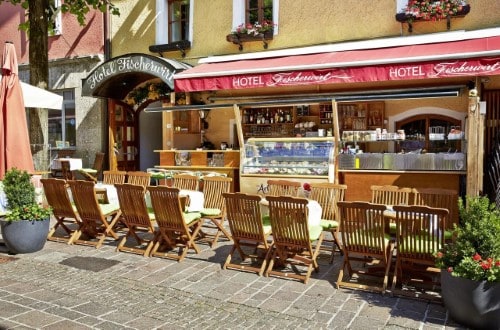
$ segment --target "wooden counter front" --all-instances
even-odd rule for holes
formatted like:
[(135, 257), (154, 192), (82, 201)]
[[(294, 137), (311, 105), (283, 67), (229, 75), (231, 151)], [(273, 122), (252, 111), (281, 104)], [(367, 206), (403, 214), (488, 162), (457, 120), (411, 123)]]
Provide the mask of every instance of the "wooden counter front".
[(401, 187), (420, 188), (434, 188), (453, 189), (460, 193), (460, 178), (466, 174), (465, 172), (449, 171), (391, 171), (345, 170), (339, 170), (339, 177), (340, 183), (348, 185), (345, 198), (348, 201), (370, 201), (371, 197), (370, 185), (393, 185)]
[[(239, 191), (239, 176), (240, 154), (239, 150), (154, 150), (160, 154), (160, 164), (154, 167), (167, 170), (183, 172), (213, 172), (218, 173), (233, 179), (231, 191)], [(186, 153), (186, 152), (190, 153), (191, 165), (176, 165), (176, 159), (175, 155), (178, 153)], [(223, 154), (224, 166), (208, 166), (209, 162), (209, 154)]]
[(189, 153), (191, 157), (191, 166), (208, 166), (209, 154), (224, 154), (224, 167), (235, 167), (239, 168), (240, 162), (240, 150), (154, 150), (154, 152), (158, 152), (160, 155), (160, 166), (177, 166), (175, 158), (176, 154), (185, 153)]

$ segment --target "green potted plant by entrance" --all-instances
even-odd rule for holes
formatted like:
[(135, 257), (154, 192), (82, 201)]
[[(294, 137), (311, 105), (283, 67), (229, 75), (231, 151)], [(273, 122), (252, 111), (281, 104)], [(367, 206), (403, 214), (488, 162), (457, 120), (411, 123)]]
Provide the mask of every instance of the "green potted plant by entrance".
[(49, 230), (51, 209), (37, 204), (35, 197), (35, 188), (31, 181), (31, 177), (27, 172), (12, 168), (6, 172), (2, 182), (3, 188), (7, 201), (7, 211), (0, 221), (1, 230), (3, 239), (10, 253), (14, 254), (21, 253), (29, 253), (41, 250), (45, 244)]
[(437, 265), (441, 270), (441, 285), (443, 301), (451, 317), (458, 322), (471, 328), (492, 329), (500, 329), (500, 210), (496, 209), (495, 204), (491, 203), (487, 197), (467, 197), (467, 205), (464, 205), (463, 200), (459, 200), (460, 225), (455, 228), (453, 242), (445, 245), (436, 255)]

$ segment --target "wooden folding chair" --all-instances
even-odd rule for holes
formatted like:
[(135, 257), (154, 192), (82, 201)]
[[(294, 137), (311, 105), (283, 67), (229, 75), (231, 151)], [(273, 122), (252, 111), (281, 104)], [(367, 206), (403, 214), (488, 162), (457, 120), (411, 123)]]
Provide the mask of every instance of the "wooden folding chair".
[[(227, 218), (234, 243), (224, 264), (222, 269), (232, 269), (255, 272), (261, 276), (265, 271), (270, 252), (270, 242), (271, 228), (270, 224), (264, 224), (262, 218), (260, 205), (261, 197), (257, 195), (238, 193), (223, 193), (224, 198), (227, 211)], [(233, 255), (237, 250), (243, 262), (239, 263), (231, 262)], [(259, 266), (254, 266), (253, 262), (259, 260), (261, 261)], [(248, 264), (243, 263), (250, 258), (252, 263)], [(250, 247), (252, 251), (247, 252)]]
[(198, 190), (199, 188), (199, 177), (195, 175), (187, 174), (175, 174), (177, 175), (173, 175), (172, 186), (181, 190)]
[(418, 205), (427, 206), (435, 208), (443, 208), (448, 210), (449, 214), (447, 218), (445, 232), (445, 240), (452, 240), (454, 225), (459, 225), (458, 208), (458, 192), (452, 189), (434, 188), (413, 188), (414, 200), (413, 205)]
[(67, 180), (75, 180), (74, 175), (71, 169), (70, 162), (66, 160), (60, 160), (61, 168), (61, 175), (62, 179)]
[[(75, 203), (81, 222), (79, 227), (69, 243), (74, 244), (90, 245), (99, 248), (103, 243), (106, 237), (112, 237), (117, 241), (118, 237), (113, 228), (121, 215), (119, 205), (111, 204), (99, 204), (95, 189), (95, 183), (92, 181), (77, 180), (68, 182), (70, 187), (74, 203)], [(79, 239), (82, 235), (87, 236), (86, 239)]]
[(125, 171), (103, 171), (103, 184), (107, 184), (112, 185), (117, 184), (121, 184), (125, 183), (127, 172)]
[[(147, 186), (149, 191), (157, 225), (158, 226), (155, 232), (153, 248), (152, 247), (151, 256), (156, 256), (181, 261), (185, 258), (189, 249), (194, 249), (196, 253), (200, 253), (200, 249), (195, 242), (201, 228), (201, 214), (197, 212), (184, 213), (179, 194), (179, 189), (162, 186)], [(177, 248), (177, 252), (169, 252), (168, 250), (174, 250)], [(164, 247), (168, 251), (163, 252)]]
[(78, 174), (79, 173), (87, 180), (97, 182), (101, 176), (103, 168), (105, 154), (101, 152), (97, 152), (94, 159), (94, 163), (92, 168), (83, 168), (78, 170)]
[[(267, 276), (271, 275), (284, 278), (292, 278), (308, 283), (313, 267), (317, 273), (319, 269), (317, 258), (323, 238), (323, 233), (321, 225), (314, 226), (308, 225), (308, 200), (304, 198), (300, 198), (288, 196), (267, 196), (266, 198), (269, 203), (269, 213), (273, 238), (272, 253), (266, 273)], [(281, 267), (273, 269), (275, 261)], [(305, 271), (300, 270), (300, 266), (305, 267)], [(286, 268), (281, 266), (291, 266)], [(314, 249), (312, 244), (315, 243)]]
[(370, 188), (372, 192), (371, 203), (387, 205), (387, 206), (398, 205), (410, 205), (410, 195), (412, 192), (412, 188), (401, 187), (389, 185), (377, 186), (379, 185), (372, 185)]
[(267, 195), (272, 196), (286, 196), (284, 195), (293, 196), (298, 196), (301, 188), (301, 183), (299, 182), (287, 180), (267, 180), (267, 186), (268, 190)]
[[(209, 242), (212, 249), (216, 246), (221, 234), (231, 241), (231, 234), (225, 229), (224, 224), (226, 216), (226, 212), (223, 194), (230, 192), (231, 188), (232, 178), (228, 177), (214, 176), (212, 177), (205, 177), (203, 182), (204, 207), (200, 212), (202, 216), (202, 229), (200, 233), (201, 239)], [(202, 230), (206, 229), (213, 231), (209, 233)]]
[(131, 171), (127, 172), (127, 183), (135, 185), (139, 185), (143, 187), (144, 189), (148, 186), (150, 185), (151, 177), (151, 173), (140, 171)]
[[(425, 285), (430, 285), (431, 290), (437, 285), (439, 285), (440, 269), (435, 267), (435, 254), (444, 244), (444, 233), (446, 226), (446, 219), (449, 213), (447, 209), (441, 208), (433, 208), (426, 206), (393, 206), (396, 213), (396, 265), (391, 289), (392, 294), (409, 295), (420, 298), (427, 298), (431, 300), (440, 300), (438, 296), (422, 292), (418, 289), (425, 289)], [(415, 283), (423, 286), (414, 290), (396, 290), (397, 281), (404, 283)]]
[[(117, 251), (123, 251), (141, 254), (144, 256), (149, 256), (153, 243), (152, 236), (151, 239), (143, 238), (148, 234), (154, 235), (154, 213), (148, 211), (145, 196), (145, 188), (141, 185), (134, 185), (126, 183), (127, 184), (115, 184), (122, 214), (121, 219), (128, 229), (126, 235), (122, 238), (117, 247)], [(129, 237), (133, 237), (138, 245), (131, 247), (125, 245)]]
[(331, 248), (323, 244), (322, 249), (327, 249), (331, 250), (331, 254), (330, 263), (332, 263), (334, 259), (334, 254), (337, 247), (342, 255), (342, 250), (339, 229), (340, 220), (339, 217), (337, 203), (344, 200), (347, 187), (348, 186), (331, 183), (311, 183), (310, 185), (311, 189), (309, 198), (318, 202), (322, 208), (322, 212), (321, 225), (324, 231), (330, 232), (333, 238), (332, 240), (324, 238), (323, 242), (327, 242), (331, 244)]
[[(51, 208), (55, 219), (57, 222), (49, 231), (47, 239), (53, 241), (57, 241), (69, 243), (77, 228), (80, 224), (76, 209), (71, 203), (70, 197), (68, 191), (68, 186), (65, 180), (54, 178), (40, 179), (43, 187), (47, 202)], [(59, 227), (63, 229), (66, 235), (62, 237), (54, 236)], [(71, 226), (76, 227), (72, 229), (69, 227)]]
[[(386, 209), (386, 205), (374, 204), (367, 202), (344, 202), (337, 202), (339, 208), (341, 221), (340, 226), (344, 255), (343, 263), (336, 283), (337, 288), (344, 287), (380, 292), (385, 293), (387, 287), (392, 255), (394, 248), (394, 243), (388, 233), (385, 233), (384, 218), (383, 213)], [(380, 276), (377, 271), (380, 263), (384, 265), (382, 269), (383, 275), (383, 281), (379, 285), (368, 283), (364, 285), (361, 276)], [(347, 267), (349, 280), (344, 282), (344, 269)], [(351, 281), (353, 274), (360, 276), (355, 282)]]

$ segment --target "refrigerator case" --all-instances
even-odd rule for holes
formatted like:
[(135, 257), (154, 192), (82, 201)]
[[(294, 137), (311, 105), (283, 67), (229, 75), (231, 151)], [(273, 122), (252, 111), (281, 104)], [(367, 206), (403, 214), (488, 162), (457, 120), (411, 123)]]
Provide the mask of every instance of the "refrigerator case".
[(321, 182), (333, 182), (334, 174), (334, 139), (331, 137), (313, 137), (291, 138), (251, 138), (246, 141), (242, 149), (240, 167), (240, 187), (242, 192), (251, 193), (266, 193), (267, 180), (272, 179), (283, 179), (297, 181), (304, 183)]

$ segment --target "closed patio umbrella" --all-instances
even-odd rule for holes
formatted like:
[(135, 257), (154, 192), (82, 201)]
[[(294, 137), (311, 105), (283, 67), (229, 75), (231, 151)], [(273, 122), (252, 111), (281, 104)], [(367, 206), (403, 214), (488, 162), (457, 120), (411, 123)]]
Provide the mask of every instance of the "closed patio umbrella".
[(17, 58), (14, 45), (10, 42), (6, 42), (1, 60), (2, 78), (0, 84), (0, 107), (1, 111), (0, 122), (0, 180), (2, 180), (6, 171), (13, 167), (33, 173), (34, 169), (33, 161), (30, 146), (23, 95), (18, 76), (18, 69)]

